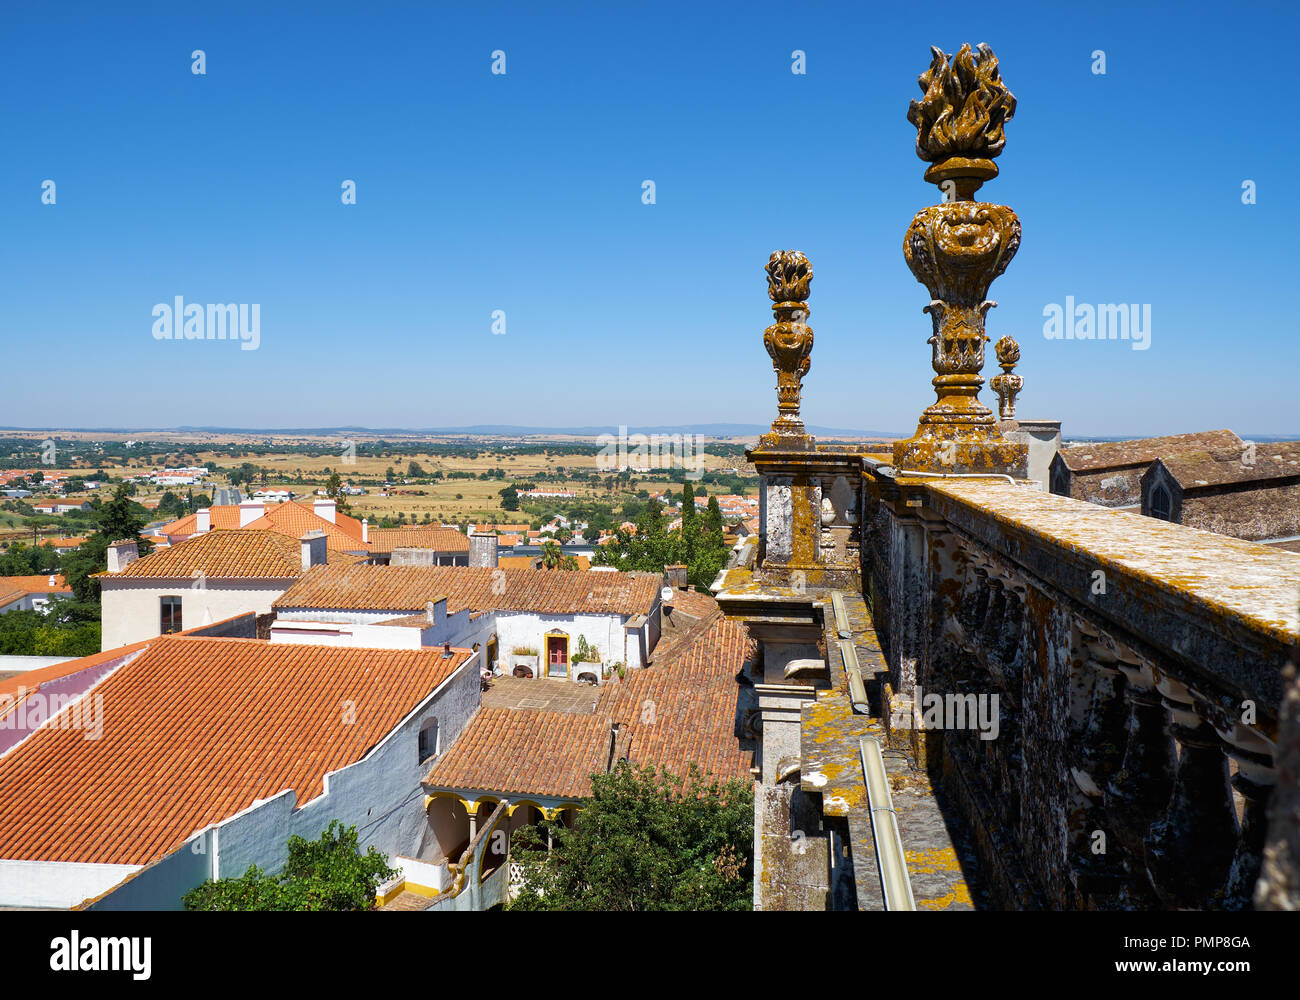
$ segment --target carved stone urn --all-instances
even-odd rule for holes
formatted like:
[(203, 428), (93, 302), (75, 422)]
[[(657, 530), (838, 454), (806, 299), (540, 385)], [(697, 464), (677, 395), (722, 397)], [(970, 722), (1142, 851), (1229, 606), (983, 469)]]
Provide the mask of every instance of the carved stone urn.
[(768, 292), (776, 322), (765, 329), (764, 345), (772, 360), (777, 379), (778, 414), (769, 432), (760, 438), (760, 447), (813, 448), (800, 416), (802, 378), (810, 370), (810, 356), (814, 340), (812, 328), (806, 322), (810, 310), (807, 304), (813, 272), (807, 257), (797, 250), (774, 251), (765, 268), (768, 278)]
[(986, 345), (985, 316), (996, 303), (986, 297), (991, 283), (1005, 271), (1021, 243), (1021, 221), (1010, 207), (973, 200), (976, 189), (999, 172), (993, 160), (1005, 146), (1004, 124), (1014, 116), (1016, 100), (1000, 79), (996, 57), (983, 43), (974, 52), (964, 44), (955, 58), (934, 47), (930, 68), (918, 78), (924, 97), (910, 104), (908, 118), (917, 128), (917, 155), (931, 163), (924, 178), (940, 187), (946, 200), (917, 212), (904, 239), (904, 256), (910, 271), (932, 296), (924, 311), (930, 315), (933, 379), (937, 400), (922, 413), (915, 436), (894, 444), (894, 463), (899, 472), (1004, 473), (1025, 477), (1028, 446), (1003, 439), (992, 411), (979, 401)]

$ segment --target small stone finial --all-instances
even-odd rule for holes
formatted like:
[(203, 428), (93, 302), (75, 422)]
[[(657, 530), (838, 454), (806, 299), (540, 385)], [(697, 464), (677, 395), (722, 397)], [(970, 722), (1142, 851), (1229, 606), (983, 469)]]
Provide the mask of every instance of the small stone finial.
[(810, 285), (813, 275), (811, 264), (803, 253), (793, 250), (773, 251), (765, 268), (768, 278), (768, 295), (774, 303), (791, 302), (806, 302), (810, 293)]
[(1020, 358), (1020, 348), (1018, 342), (1009, 336), (1004, 336), (994, 345), (999, 366), (1003, 369), (1003, 374), (994, 376), (990, 381), (990, 386), (999, 398), (999, 415), (1002, 420), (1014, 420), (1016, 399), (1023, 386), (1023, 377), (1012, 372)]
[(955, 58), (932, 46), (932, 64), (917, 78), (924, 97), (910, 102), (907, 118), (917, 129), (916, 150), (919, 157), (931, 163), (925, 174), (925, 181), (939, 185), (952, 200), (970, 200), (983, 182), (999, 175), (993, 160), (1005, 147), (1005, 124), (1014, 117), (1017, 101), (1001, 79), (996, 56), (987, 44), (980, 43), (973, 52), (968, 44), (963, 44)]
[(768, 292), (776, 322), (765, 329), (764, 343), (777, 375), (778, 417), (773, 421), (771, 435), (764, 435), (764, 439), (789, 444), (808, 439), (799, 416), (802, 378), (810, 370), (810, 356), (814, 340), (813, 331), (806, 321), (810, 310), (806, 303), (814, 270), (806, 256), (797, 250), (773, 251), (765, 268), (768, 279)]

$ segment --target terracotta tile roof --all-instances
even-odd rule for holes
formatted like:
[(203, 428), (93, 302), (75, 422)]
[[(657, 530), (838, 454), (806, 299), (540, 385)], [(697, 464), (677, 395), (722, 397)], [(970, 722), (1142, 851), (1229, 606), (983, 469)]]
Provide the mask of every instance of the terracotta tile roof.
[(449, 614), (465, 609), (521, 611), (563, 615), (580, 613), (633, 615), (650, 613), (657, 595), (659, 582), (654, 576), (600, 571), (556, 571), (458, 566), (429, 567), (360, 565), (346, 566), (315, 566), (273, 604), (274, 609), (305, 609), (421, 611), (429, 600), (445, 595)]
[[(440, 650), (384, 650), (273, 643), (252, 639), (185, 638), (172, 636), (153, 640), (146, 651), (105, 678), (94, 690), (108, 706), (101, 738), (89, 741), (79, 730), (47, 725), (0, 759), (0, 801), (4, 801), (6, 820), (0, 827), (0, 859), (147, 865), (173, 849), (195, 831), (290, 788), (299, 807), (322, 793), (324, 774), (359, 760), (419, 703), (473, 654), (464, 649), (445, 659)], [(344, 724), (338, 707), (343, 697), (357, 705), (354, 722)]]
[(51, 574), (45, 574), (41, 575), (9, 576), (0, 576), (0, 591), (7, 587), (18, 589), (25, 593), (34, 594), (42, 594), (51, 593), (68, 594), (72, 593), (72, 588), (67, 584), (63, 574), (54, 574), (55, 585), (50, 584)]
[[(1180, 454), (1161, 459), (1163, 465), (1184, 490), (1231, 484), (1241, 484), (1300, 477), (1300, 441), (1255, 444), (1252, 456), (1240, 448), (1226, 454), (1204, 451)], [(1252, 464), (1244, 465), (1242, 460), (1253, 456)]]
[(469, 537), (455, 528), (424, 526), (411, 526), (386, 529), (373, 527), (369, 532), (369, 552), (374, 553), (391, 553), (394, 549), (408, 547), (430, 549), (440, 552), (467, 553), (469, 549)]
[(155, 640), (151, 639), (65, 661), (45, 667), (21, 672), (15, 676), (0, 680), (0, 695), (15, 695), (19, 688), (24, 688), (29, 694), (39, 690), (40, 686), (102, 663), (106, 663), (135, 651), (146, 647)]
[(100, 579), (188, 578), (199, 572), (212, 579), (296, 579), (302, 575), (301, 543), (276, 531), (248, 529), (231, 529), (202, 533), (138, 559), (117, 574), (104, 572), (94, 575)]
[(62, 549), (65, 548), (74, 548), (79, 546), (87, 540), (88, 536), (71, 537), (54, 539), (45, 539), (40, 544)]
[(590, 793), (589, 774), (605, 771), (609, 760), (611, 731), (609, 720), (603, 716), (568, 712), (500, 708), (479, 710), (448, 751), (443, 753), (423, 781), (433, 787), (477, 790), (507, 794), (579, 799)]
[(27, 595), (27, 592), (21, 588), (0, 584), (0, 609), (24, 599)]
[[(238, 529), (240, 519), (238, 505), (215, 505), (210, 508), (210, 528), (215, 529)], [(158, 529), (162, 534), (187, 536), (195, 534), (197, 530), (197, 514), (189, 514)]]
[(741, 747), (735, 733), (739, 686), (736, 678), (751, 650), (744, 628), (721, 616), (706, 627), (693, 631), (693, 639), (649, 668), (629, 670), (623, 681), (602, 685), (597, 712), (623, 724), (631, 763), (640, 766), (648, 763), (679, 775), (684, 774), (691, 760), (698, 764), (702, 772), (722, 778), (749, 778), (754, 755)]
[[(362, 530), (360, 521), (337, 510), (335, 522), (330, 522), (316, 514), (311, 503), (290, 502), (266, 504), (264, 514), (244, 527), (275, 530), (298, 539), (309, 530), (325, 530), (330, 539), (326, 547), (342, 551), (361, 551), (367, 547), (361, 542)], [(241, 526), (239, 505), (212, 505), (210, 509), (210, 525), (212, 529), (237, 529)], [(161, 527), (160, 532), (167, 535), (194, 535), (197, 530), (197, 514), (190, 514)]]
[(711, 594), (697, 590), (685, 590), (673, 588), (671, 600), (666, 603), (692, 617), (702, 620), (716, 613), (720, 610), (718, 603)]
[(1193, 451), (1223, 451), (1241, 454), (1243, 446), (1241, 439), (1230, 430), (1225, 429), (1114, 442), (1100, 442), (1075, 445), (1060, 450), (1061, 459), (1072, 472), (1084, 472), (1120, 467), (1145, 465), (1155, 460)]
[(693, 760), (704, 773), (720, 778), (749, 779), (753, 753), (742, 748), (735, 734), (738, 687), (735, 677), (752, 651), (742, 627), (721, 617), (693, 633), (693, 639), (653, 668), (629, 670), (626, 679), (603, 684), (593, 713), (501, 708), (479, 710), (453, 745), (445, 752), (423, 780), (431, 787), (572, 799), (590, 795), (590, 775), (608, 770), (612, 723), (619, 722), (618, 755), (626, 752), (635, 766), (648, 764), (681, 775)]
[(336, 521), (332, 523), (317, 515), (310, 504), (291, 501), (268, 507), (266, 514), (244, 526), (250, 529), (265, 529), (278, 531), (295, 539), (312, 530), (324, 530), (327, 536), (327, 549), (334, 551), (366, 551), (367, 545), (361, 541), (361, 526), (359, 521), (341, 513), (336, 513)]

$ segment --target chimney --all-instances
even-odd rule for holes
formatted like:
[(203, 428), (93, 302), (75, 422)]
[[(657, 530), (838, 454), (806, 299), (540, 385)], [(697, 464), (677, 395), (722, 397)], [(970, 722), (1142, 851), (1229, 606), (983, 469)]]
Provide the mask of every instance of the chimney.
[(247, 500), (239, 504), (239, 509), (240, 519), (239, 523), (241, 528), (263, 516), (265, 512), (265, 504), (261, 501)]
[(676, 588), (684, 589), (687, 585), (687, 567), (684, 563), (665, 566), (665, 578), (667, 585)]
[(110, 544), (107, 549), (107, 570), (111, 573), (121, 572), (130, 564), (139, 558), (137, 541), (131, 540), (122, 540)]
[(324, 531), (317, 529), (306, 533), (301, 537), (302, 567), (304, 572), (313, 566), (327, 564), (327, 537)]
[(473, 531), (469, 536), (469, 563), (470, 567), (493, 568), (498, 567), (498, 538), (497, 534)]
[(211, 512), (210, 508), (204, 508), (198, 510), (196, 514), (197, 519), (196, 528), (196, 533), (205, 533), (211, 530)]
[(426, 602), (426, 622), (430, 625), (436, 624), (435, 602), (431, 600)]
[(313, 508), (316, 515), (331, 523), (335, 523), (336, 519), (336, 505), (334, 499), (316, 499), (313, 504)]
[(50, 575), (48, 578), (48, 585), (52, 588), (57, 586), (57, 579), (56, 575)]
[(368, 518), (362, 518), (362, 540), (363, 544), (368, 544)]

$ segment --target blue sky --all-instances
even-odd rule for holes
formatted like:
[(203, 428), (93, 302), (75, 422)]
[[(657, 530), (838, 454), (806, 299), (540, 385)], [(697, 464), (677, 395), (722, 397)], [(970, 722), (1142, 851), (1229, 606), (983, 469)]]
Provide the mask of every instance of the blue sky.
[[(984, 5), (730, 4), (312, 4), (310, 16), (261, 4), (10, 4), (0, 45), (0, 333), (5, 341), (0, 426), (250, 426), (254, 427), (757, 423), (775, 416), (774, 377), (760, 338), (771, 318), (762, 269), (772, 249), (801, 248), (814, 263), (810, 321), (817, 335), (802, 410), (809, 424), (908, 432), (931, 401), (926, 290), (906, 270), (900, 246), (912, 214), (939, 197), (922, 175), (906, 110), (933, 45), (989, 42), (1019, 103), (997, 177), (979, 195), (1014, 207), (1025, 230), (1018, 258), (993, 287), (988, 333), (1021, 341), (1022, 415), (1062, 418), (1066, 435), (1154, 434), (1226, 426), (1245, 434), (1299, 434), (1294, 289), (1296, 202), (1295, 5)], [(180, 295), (189, 303), (260, 303), (261, 345), (154, 340), (152, 308)], [(1151, 344), (1045, 340), (1043, 308), (1064, 301), (1151, 305)], [(343, 180), (357, 182), (357, 205), (340, 203)], [(192, 50), (205, 50), (206, 76), (191, 73)], [(806, 76), (791, 73), (792, 50), (806, 52)], [(56, 181), (56, 205), (41, 204), (43, 180)], [(1256, 182), (1257, 204), (1242, 205), (1243, 181)], [(506, 52), (506, 75), (489, 72), (496, 49)], [(492, 311), (506, 312), (506, 334), (492, 334)], [(641, 203), (644, 179), (656, 182), (656, 204)], [(1092, 72), (1096, 49), (1105, 51), (1106, 74)]]

